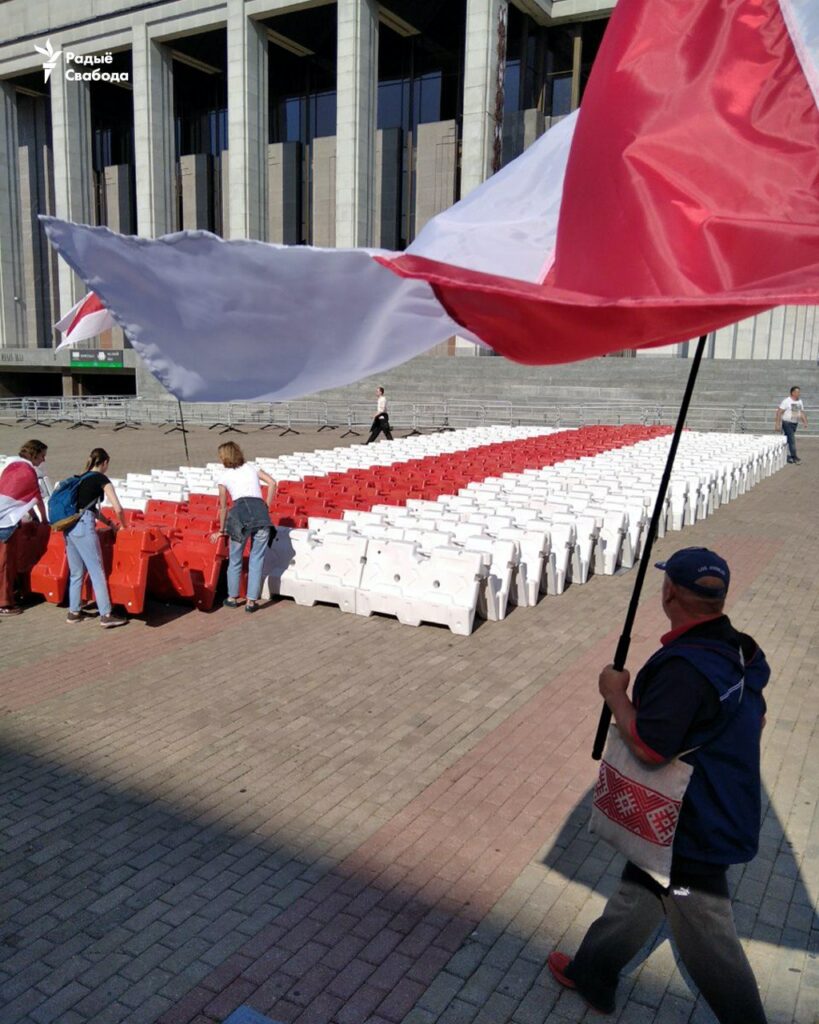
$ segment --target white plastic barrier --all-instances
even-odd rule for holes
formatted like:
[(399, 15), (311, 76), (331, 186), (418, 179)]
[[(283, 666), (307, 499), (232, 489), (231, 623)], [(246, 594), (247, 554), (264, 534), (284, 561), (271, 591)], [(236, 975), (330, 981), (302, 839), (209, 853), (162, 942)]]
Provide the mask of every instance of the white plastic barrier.
[(423, 621), (445, 625), (458, 635), (468, 635), (473, 628), (481, 582), (486, 572), (481, 553), (451, 548), (435, 548), (427, 556), (413, 543), (401, 541), (371, 542), (359, 589), (356, 594), (356, 613), (365, 616), (378, 612), (395, 616), (403, 624), (418, 626)]
[(531, 522), (527, 528), (507, 527), (498, 531), (498, 539), (514, 541), (518, 549), (518, 561), (511, 584), (509, 598), (512, 603), (524, 607), (532, 607), (536, 605), (540, 595), (547, 588), (544, 579), (544, 567), (550, 555), (550, 535), (545, 523), (541, 523), (539, 527)]
[(485, 565), (488, 573), (485, 583), (480, 592), (479, 613), (484, 618), (490, 621), (499, 621), (505, 619), (513, 577), (519, 565), (519, 548), (515, 541), (472, 536), (464, 540), (462, 546), (464, 551), (481, 553), (485, 555)]
[(368, 541), (365, 537), (329, 535), (323, 537), (310, 531), (291, 530), (289, 536), (292, 547), (292, 558), (286, 570), (278, 575), (271, 571), (268, 577), (270, 593), (294, 598), (297, 604), (311, 606), (319, 602), (335, 604), (344, 612), (355, 612), (357, 591), (366, 559)]

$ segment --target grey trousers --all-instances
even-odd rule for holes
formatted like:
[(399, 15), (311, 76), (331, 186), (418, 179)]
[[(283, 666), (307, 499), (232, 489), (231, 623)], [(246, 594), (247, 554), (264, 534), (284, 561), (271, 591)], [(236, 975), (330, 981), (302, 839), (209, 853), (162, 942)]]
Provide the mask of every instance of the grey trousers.
[(620, 972), (650, 939), (666, 919), (678, 952), (690, 975), (721, 1024), (767, 1024), (755, 978), (736, 931), (725, 875), (711, 876), (701, 880), (691, 876), (674, 882), (668, 890), (662, 889), (634, 865), (627, 864), (619, 888), (609, 900), (601, 917), (591, 925), (566, 973), (589, 1002), (603, 1011), (612, 1010)]

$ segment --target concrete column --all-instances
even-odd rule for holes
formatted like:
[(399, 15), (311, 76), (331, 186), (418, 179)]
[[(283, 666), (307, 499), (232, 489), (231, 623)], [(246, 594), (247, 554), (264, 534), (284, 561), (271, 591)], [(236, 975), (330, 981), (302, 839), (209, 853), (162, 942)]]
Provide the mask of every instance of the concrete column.
[(183, 230), (209, 229), (210, 194), (211, 190), (210, 175), (210, 157), (206, 154), (191, 154), (180, 157), (180, 177), (182, 197), (182, 226)]
[(135, 145), (135, 167), (137, 206), (137, 231), (144, 237), (156, 237), (177, 230), (174, 178), (176, 160), (173, 113), (173, 81), (172, 60), (166, 48), (149, 37), (147, 23), (136, 20), (133, 29), (133, 93)]
[(455, 200), (457, 161), (457, 126), (455, 120), (418, 125), (417, 133), (415, 215), (415, 237), (419, 233), (427, 221), (453, 204)]
[(573, 47), (572, 78), (571, 91), (571, 110), (574, 111), (580, 106), (580, 93), (582, 61), (582, 35), (581, 28), (579, 25), (574, 28)]
[(461, 175), (461, 197), (463, 198), (501, 166), (501, 137), (503, 121), (503, 80), (505, 68), (508, 0), (467, 0)]
[(378, 45), (378, 5), (376, 0), (338, 0), (336, 172), (336, 244), (343, 247), (364, 246), (373, 244), (375, 156), (376, 140)]
[(20, 258), (21, 248), (19, 190), (17, 154), (18, 144), (17, 96), (13, 87), (5, 82), (0, 82), (0, 348), (22, 347), (25, 343), (24, 331), (25, 325)]
[(131, 214), (131, 198), (129, 165), (111, 165), (104, 168), (104, 188), (106, 212), (106, 224), (114, 231), (125, 234), (132, 234), (134, 229)]
[[(50, 78), (56, 216), (68, 220), (88, 224), (94, 222), (93, 183), (89, 83), (66, 80), (59, 67)], [(64, 312), (87, 294), (87, 288), (63, 260), (58, 267), (60, 311)]]
[(374, 236), (374, 245), (388, 249), (398, 249), (400, 243), (402, 184), (402, 156), (404, 147), (403, 132), (400, 128), (378, 130), (377, 136), (376, 157), (375, 231)]
[(321, 247), (333, 247), (337, 245), (336, 234), (337, 215), (336, 202), (337, 198), (336, 141), (336, 137), (320, 137), (313, 140), (312, 151), (313, 170), (312, 181), (312, 244)]
[[(134, 234), (134, 227), (131, 209), (131, 192), (130, 169), (128, 165), (110, 165), (104, 168), (103, 181), (105, 208), (105, 223), (113, 231), (124, 234)], [(112, 348), (124, 348), (131, 347), (120, 327), (115, 327), (102, 338), (107, 338)]]
[(47, 181), (48, 167), (46, 158), (48, 133), (46, 100), (22, 96), (18, 98), (18, 166), (19, 181), (21, 256), (24, 286), (25, 344), (31, 347), (51, 347), (53, 336), (52, 325), (54, 321), (50, 276), (51, 250), (42, 227), (37, 218), (38, 213), (52, 212)]
[(227, 0), (228, 138), (229, 216), (224, 228), (224, 237), (266, 239), (268, 112), (268, 43), (265, 27), (246, 16), (244, 0)]
[(284, 244), (297, 244), (301, 241), (302, 148), (300, 142), (273, 143), (268, 146), (268, 222), (267, 237), (269, 241)]

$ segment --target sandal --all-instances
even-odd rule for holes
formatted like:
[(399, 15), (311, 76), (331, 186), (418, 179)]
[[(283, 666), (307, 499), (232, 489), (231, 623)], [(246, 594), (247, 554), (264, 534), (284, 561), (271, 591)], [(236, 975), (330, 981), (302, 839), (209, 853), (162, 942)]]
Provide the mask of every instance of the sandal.
[(258, 601), (248, 601), (245, 606), (246, 613), (254, 613), (258, 610), (259, 606)]
[(231, 597), (229, 597), (223, 600), (223, 607), (234, 609), (240, 607), (238, 600)]

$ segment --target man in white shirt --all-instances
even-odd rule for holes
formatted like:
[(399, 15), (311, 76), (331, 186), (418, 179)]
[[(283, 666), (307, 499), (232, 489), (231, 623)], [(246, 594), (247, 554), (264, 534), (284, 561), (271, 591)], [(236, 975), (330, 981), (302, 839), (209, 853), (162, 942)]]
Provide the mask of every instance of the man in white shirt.
[(804, 411), (803, 403), (800, 398), (800, 390), (799, 386), (792, 386), (788, 395), (779, 405), (776, 412), (776, 430), (782, 429), (786, 437), (789, 451), (787, 463), (799, 464), (801, 460), (797, 456), (795, 438), (797, 427), (800, 422), (807, 428), (807, 421)]
[(376, 415), (373, 421), (370, 434), (365, 444), (373, 442), (382, 431), (387, 440), (393, 440), (388, 417), (387, 404), (383, 387), (379, 386), (376, 390), (377, 400), (377, 410)]

